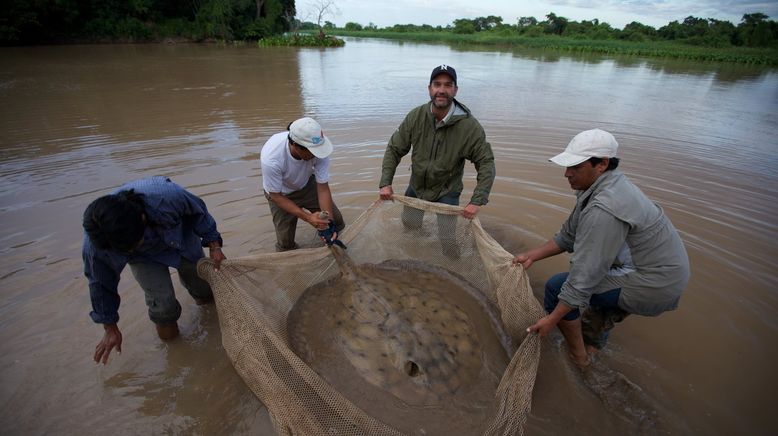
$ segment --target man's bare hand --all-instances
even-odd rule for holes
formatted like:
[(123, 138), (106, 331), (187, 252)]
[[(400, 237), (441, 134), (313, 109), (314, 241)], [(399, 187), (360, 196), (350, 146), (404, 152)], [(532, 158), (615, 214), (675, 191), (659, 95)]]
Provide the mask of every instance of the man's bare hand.
[(210, 259), (214, 262), (214, 271), (218, 271), (222, 262), (226, 257), (223, 252), (221, 247), (211, 247), (209, 250), (209, 255)]
[(392, 200), (393, 194), (394, 196), (393, 190), (391, 185), (386, 185), (388, 186), (381, 187), (379, 191), (379, 195), (381, 200)]
[(548, 315), (542, 318), (534, 324), (527, 328), (527, 332), (537, 332), (541, 337), (545, 337), (557, 324), (554, 318)]
[(514, 257), (513, 262), (512, 260), (513, 265), (521, 264), (524, 268), (525, 269), (529, 269), (529, 268), (533, 263), (533, 261), (530, 256), (526, 253), (519, 253)]
[(464, 209), (462, 213), (463, 217), (471, 220), (476, 217), (476, 216), (480, 210), (480, 206), (470, 203)]
[(329, 226), (329, 222), (330, 222), (329, 218), (321, 218), (318, 212), (313, 212), (308, 214), (305, 221), (310, 224), (318, 230), (326, 230)]
[(97, 363), (107, 364), (108, 358), (112, 350), (116, 348), (117, 352), (121, 354), (122, 335), (117, 325), (115, 324), (104, 324), (105, 333), (103, 339), (98, 344), (95, 349), (94, 360)]

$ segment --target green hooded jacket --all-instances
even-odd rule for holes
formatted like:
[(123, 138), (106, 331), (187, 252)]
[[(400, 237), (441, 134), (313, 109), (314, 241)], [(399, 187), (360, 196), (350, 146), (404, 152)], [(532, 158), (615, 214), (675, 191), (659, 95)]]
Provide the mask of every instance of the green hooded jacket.
[(412, 150), (411, 159), (411, 174), (410, 185), (422, 200), (435, 201), (448, 194), (463, 191), (464, 160), (472, 161), (477, 171), (477, 184), (469, 203), (481, 206), (487, 204), (489, 194), (495, 178), (494, 156), (490, 145), (486, 140), (485, 133), (481, 125), (472, 115), (468, 108), (455, 100), (457, 107), (447, 122), (440, 127), (436, 127), (436, 121), (428, 102), (414, 109), (409, 113), (391, 137), (386, 149), (382, 165), (382, 174), (379, 187), (391, 185), (397, 168), (403, 156)]

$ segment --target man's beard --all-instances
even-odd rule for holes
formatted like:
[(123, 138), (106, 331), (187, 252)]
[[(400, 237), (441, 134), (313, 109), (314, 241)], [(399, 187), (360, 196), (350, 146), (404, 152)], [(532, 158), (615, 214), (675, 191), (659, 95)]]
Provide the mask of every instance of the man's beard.
[(436, 108), (441, 109), (449, 108), (453, 102), (454, 97), (447, 95), (441, 95), (440, 97), (444, 97), (446, 98), (446, 102), (442, 104), (439, 104), (436, 100), (439, 96), (437, 95), (432, 97), (431, 98), (432, 103)]

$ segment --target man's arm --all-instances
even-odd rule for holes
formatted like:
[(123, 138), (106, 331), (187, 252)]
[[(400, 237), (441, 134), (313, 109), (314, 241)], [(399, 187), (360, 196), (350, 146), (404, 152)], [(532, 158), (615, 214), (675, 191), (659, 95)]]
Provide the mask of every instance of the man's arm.
[(527, 332), (537, 332), (541, 337), (545, 337), (562, 319), (565, 316), (574, 309), (574, 308), (567, 305), (560, 301), (551, 313), (543, 317), (534, 324), (526, 328)]
[(556, 243), (554, 240), (549, 240), (543, 244), (528, 251), (517, 254), (513, 261), (513, 265), (520, 264), (527, 270), (534, 262), (562, 253), (563, 251)]
[(90, 316), (94, 322), (102, 324), (116, 324), (119, 319), (118, 310), (120, 303), (120, 298), (118, 294), (118, 286), (121, 272), (126, 264), (126, 259), (123, 263), (116, 259), (111, 259), (106, 250), (97, 250), (89, 241), (85, 239), (82, 255), (84, 267), (84, 273), (88, 281), (92, 310)]
[(199, 197), (182, 188), (181, 189), (178, 196), (170, 199), (177, 211), (183, 215), (187, 216), (192, 224), (194, 233), (201, 238), (203, 247), (212, 247), (216, 246), (221, 247), (223, 243), (221, 236), (217, 229), (216, 221), (207, 209), (205, 202)]
[(111, 351), (115, 348), (121, 353), (122, 336), (117, 324), (119, 319), (118, 310), (120, 303), (120, 298), (118, 294), (118, 285), (121, 271), (124, 265), (118, 265), (104, 255), (99, 255), (89, 241), (85, 239), (82, 254), (85, 275), (88, 279), (92, 309), (90, 316), (96, 323), (103, 324), (105, 333), (103, 338), (96, 347), (93, 358), (95, 362), (106, 364)]
[(165, 197), (166, 204), (171, 205), (181, 221), (183, 221), (185, 217), (187, 222), (191, 223), (193, 233), (201, 239), (201, 246), (209, 248), (209, 257), (214, 263), (214, 269), (218, 271), (222, 262), (226, 257), (222, 251), (223, 241), (221, 236), (217, 229), (216, 221), (209, 212), (205, 203), (201, 198), (179, 186), (175, 185), (177, 188), (169, 195)]
[(599, 207), (590, 207), (582, 214), (575, 233), (574, 250), (570, 259), (570, 272), (568, 278), (563, 285), (558, 298), (569, 306), (576, 308), (583, 309), (587, 307), (594, 288), (599, 284), (608, 273), (625, 242), (629, 229), (629, 225), (603, 209)]
[(485, 134), (482, 127), (478, 124), (478, 130), (475, 139), (475, 144), (469, 149), (473, 150), (468, 158), (474, 165), (477, 172), (477, 181), (469, 204), (465, 209), (464, 218), (473, 218), (466, 216), (470, 213), (474, 216), (477, 214), (480, 207), (488, 203), (488, 198), (496, 176), (496, 172), (493, 153), (490, 144), (486, 140)]
[[(411, 115), (410, 112), (390, 138), (384, 156), (382, 163), (382, 174), (379, 183), (379, 188), (390, 187), (392, 183), (397, 167), (402, 159), (411, 149), (411, 132), (410, 119)], [(386, 192), (381, 196), (383, 197)]]
[[(334, 209), (334, 203), (328, 183), (317, 183), (317, 193), (319, 202), (319, 206), (320, 210), (326, 212), (328, 215), (328, 217), (334, 217), (333, 211)], [(337, 240), (338, 236), (337, 232), (333, 232), (333, 234), (330, 240), (333, 241)], [(322, 238), (326, 243), (327, 239)]]
[(317, 192), (319, 204), (319, 208), (323, 211), (326, 211), (329, 217), (334, 217), (333, 210), (334, 209), (333, 204), (334, 204), (331, 193), (328, 183), (317, 183)]

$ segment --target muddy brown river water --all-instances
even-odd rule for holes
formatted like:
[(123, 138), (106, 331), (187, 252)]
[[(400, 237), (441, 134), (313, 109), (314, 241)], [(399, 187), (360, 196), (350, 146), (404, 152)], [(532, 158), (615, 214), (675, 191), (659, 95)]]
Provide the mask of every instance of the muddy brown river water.
[[(561, 169), (548, 162), (580, 130), (598, 127), (611, 131), (620, 142), (623, 171), (666, 211), (681, 234), (691, 259), (692, 279), (678, 310), (655, 318), (631, 317), (616, 329), (599, 361), (633, 382), (656, 407), (666, 434), (771, 434), (778, 423), (772, 394), (778, 385), (775, 369), (778, 351), (778, 73), (775, 69), (721, 64), (508, 51), (349, 38), (345, 48), (327, 50), (187, 45), (66, 46), (0, 49), (0, 254), (0, 427), (5, 434), (273, 434), (267, 412), (235, 372), (222, 349), (217, 313), (214, 307), (199, 307), (183, 292), (182, 338), (169, 344), (160, 342), (147, 318), (142, 293), (127, 270), (120, 285), (123, 353), (112, 355), (108, 366), (95, 365), (91, 357), (103, 330), (89, 319), (90, 302), (81, 263), (81, 214), (91, 200), (132, 179), (163, 173), (203, 198), (220, 226), (228, 258), (273, 251), (274, 235), (269, 210), (262, 194), (258, 152), (266, 139), (303, 114), (317, 118), (334, 143), (331, 190), (347, 221), (356, 218), (377, 196), (381, 160), (386, 141), (408, 110), (428, 99), (426, 87), (432, 67), (443, 62), (458, 68), (460, 98), (483, 124), (497, 160), (497, 177), (490, 200), (479, 216), (485, 228), (512, 254), (548, 239), (566, 217), (574, 199)], [(635, 423), (599, 397), (567, 362), (557, 334), (545, 340), (526, 435), (635, 433)], [(544, 280), (567, 267), (565, 256), (538, 262), (529, 271), (535, 294), (541, 297)], [(399, 167), (394, 190), (404, 189), (409, 176), (408, 157)], [(467, 166), (464, 199), (474, 187), (474, 170)]]

